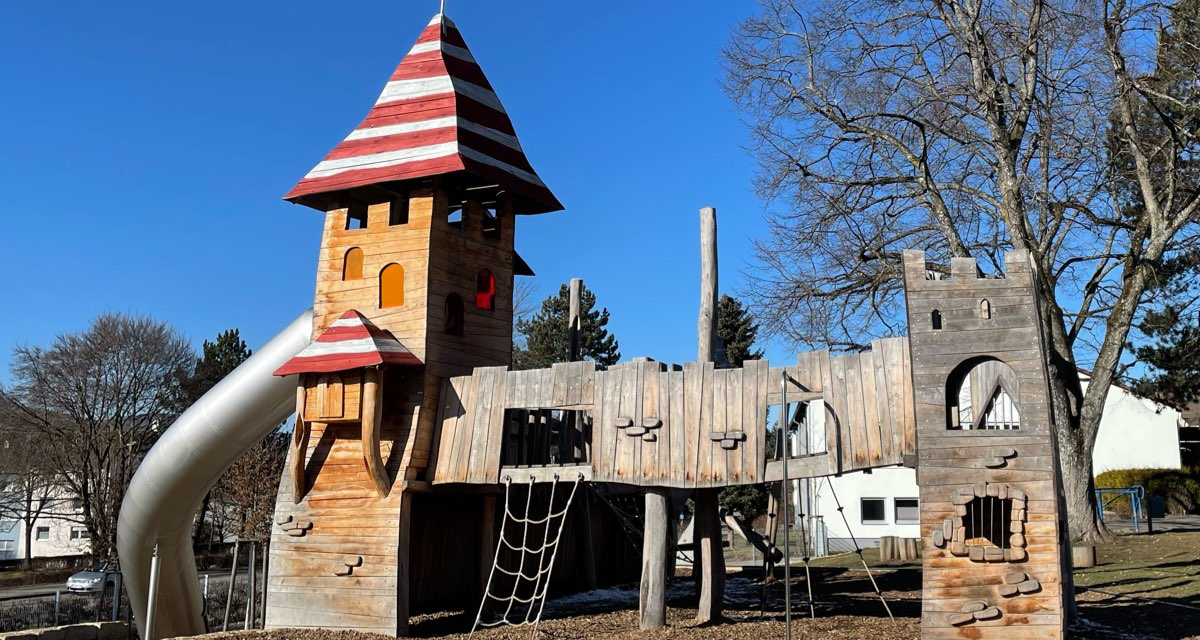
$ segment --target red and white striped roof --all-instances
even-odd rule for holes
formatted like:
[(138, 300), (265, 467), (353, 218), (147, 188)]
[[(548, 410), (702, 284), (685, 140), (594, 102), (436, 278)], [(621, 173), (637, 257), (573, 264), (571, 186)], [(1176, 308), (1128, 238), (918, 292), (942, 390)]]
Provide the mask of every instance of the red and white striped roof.
[(300, 373), (326, 373), (386, 364), (421, 366), (422, 362), (389, 333), (377, 327), (355, 310), (350, 310), (345, 313), (308, 346), (274, 372), (277, 377)]
[(518, 213), (541, 213), (563, 209), (559, 202), (539, 178), (525, 156), (508, 115), (455, 25), (442, 14), (435, 15), (393, 74), (367, 117), (284, 197), (295, 202), (309, 196), (373, 184), (465, 171), (510, 190), (523, 201)]

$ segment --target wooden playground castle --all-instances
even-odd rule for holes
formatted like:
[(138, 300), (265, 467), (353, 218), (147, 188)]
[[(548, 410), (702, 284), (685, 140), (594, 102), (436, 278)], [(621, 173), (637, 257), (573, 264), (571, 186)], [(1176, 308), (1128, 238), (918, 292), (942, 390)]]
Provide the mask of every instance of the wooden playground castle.
[[(317, 276), (312, 344), (276, 372), (299, 375), (296, 426), (277, 506), (266, 600), (266, 626), (345, 628), (404, 635), (412, 612), (441, 606), (472, 609), (501, 582), (515, 594), (525, 572), (507, 575), (504, 527), (521, 508), (546, 513), (541, 549), (553, 548), (548, 566), (539, 558), (532, 595), (544, 599), (554, 565), (575, 567), (554, 575), (554, 590), (585, 588), (636, 576), (637, 558), (606, 540), (621, 536), (620, 523), (575, 495), (585, 485), (662, 495), (665, 488), (699, 490), (785, 480), (785, 461), (767, 450), (769, 406), (805, 431), (801, 452), (786, 459), (787, 479), (817, 477), (900, 464), (919, 468), (924, 570), (923, 635), (930, 637), (1013, 637), (1011, 626), (1022, 625), (1021, 637), (1062, 637), (1068, 574), (1045, 368), (1031, 267), (1023, 253), (1010, 253), (1004, 278), (981, 278), (973, 261), (955, 260), (948, 278), (934, 278), (919, 251), (903, 256), (911, 337), (879, 339), (861, 354), (801, 353), (793, 365), (751, 361), (736, 369), (701, 361), (676, 366), (641, 358), (600, 371), (590, 362), (567, 362), (542, 370), (510, 371), (513, 278), (533, 272), (513, 247), (518, 216), (562, 209), (527, 160), (503, 107), (455, 25), (439, 13), (426, 27), (363, 122), (286, 196), (325, 215)], [(643, 563), (644, 598), (661, 599), (662, 560)]]

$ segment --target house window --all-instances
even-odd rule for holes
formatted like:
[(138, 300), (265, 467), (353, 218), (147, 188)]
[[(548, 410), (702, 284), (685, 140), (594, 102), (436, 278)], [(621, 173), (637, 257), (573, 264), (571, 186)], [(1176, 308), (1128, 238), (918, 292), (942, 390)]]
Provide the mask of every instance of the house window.
[(477, 284), (475, 304), (477, 308), (490, 311), (494, 310), (496, 287), (496, 282), (494, 274), (488, 269), (484, 268), (479, 271), (477, 275)]
[(404, 269), (398, 264), (393, 263), (384, 267), (380, 274), (380, 308), (398, 307), (404, 305)]
[(364, 257), (361, 249), (357, 247), (353, 247), (347, 251), (344, 257), (343, 270), (343, 280), (358, 280), (362, 278)]
[(887, 524), (885, 498), (861, 498), (861, 520), (863, 524)]
[(0, 540), (0, 551), (7, 552), (15, 550), (14, 540)]
[(896, 524), (920, 524), (919, 500), (916, 498), (895, 498), (894, 503), (894, 519)]
[(367, 205), (356, 203), (350, 205), (347, 210), (346, 230), (358, 230), (367, 228)]
[(409, 198), (407, 194), (401, 194), (391, 201), (389, 211), (389, 226), (397, 226), (409, 223)]
[(445, 298), (443, 334), (454, 336), (462, 336), (464, 331), (464, 306), (461, 297), (455, 293), (451, 293)]
[(71, 527), (70, 538), (72, 540), (86, 540), (90, 539), (90, 534), (86, 528), (82, 527)]
[(41, 541), (49, 540), (50, 534), (50, 528), (47, 526), (40, 526), (36, 528), (35, 539)]
[(933, 330), (942, 330), (942, 316), (939, 310), (935, 309), (931, 312), (931, 326)]

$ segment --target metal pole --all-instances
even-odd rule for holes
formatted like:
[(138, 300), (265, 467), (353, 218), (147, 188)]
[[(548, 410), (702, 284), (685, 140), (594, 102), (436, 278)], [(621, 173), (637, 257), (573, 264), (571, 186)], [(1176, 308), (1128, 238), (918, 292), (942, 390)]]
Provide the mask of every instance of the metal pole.
[(256, 542), (251, 539), (248, 543), (248, 571), (247, 600), (245, 614), (244, 630), (252, 629), (254, 621), (255, 597), (257, 585), (256, 584)]
[(790, 573), (790, 540), (788, 503), (790, 499), (788, 492), (790, 481), (788, 475), (788, 459), (791, 453), (788, 437), (787, 398), (787, 386), (788, 376), (785, 370), (781, 375), (781, 393), (780, 436), (782, 440), (784, 453), (782, 459), (783, 483), (781, 488), (782, 498), (780, 502), (783, 510), (782, 519), (784, 526), (784, 544), (785, 548), (784, 569), (785, 595), (785, 640), (791, 640), (791, 596)]
[(266, 609), (267, 589), (269, 573), (269, 552), (270, 544), (269, 539), (262, 543), (262, 564), (261, 571), (262, 593), (259, 602), (259, 608), (261, 611), (261, 618), (263, 627), (265, 628), (265, 619)]
[(61, 593), (60, 589), (55, 591), (54, 610), (54, 626), (59, 626), (60, 616), (60, 609)]
[(156, 544), (151, 558), (149, 592), (148, 591), (146, 618), (145, 630), (146, 640), (155, 640), (155, 627), (156, 603), (159, 586), (160, 560), (158, 553), (158, 545)]
[(236, 539), (231, 562), (230, 577), (227, 592), (227, 596), (222, 631), (228, 631), (228, 627), (232, 601), (234, 590), (234, 584), (236, 579), (237, 563), (240, 539)]

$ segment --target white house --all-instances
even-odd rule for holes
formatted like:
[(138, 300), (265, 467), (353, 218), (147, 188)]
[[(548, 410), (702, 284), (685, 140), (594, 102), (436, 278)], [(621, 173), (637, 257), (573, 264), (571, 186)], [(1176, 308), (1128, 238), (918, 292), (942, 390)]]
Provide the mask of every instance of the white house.
[[(90, 537), (86, 528), (80, 522), (82, 511), (69, 499), (50, 499), (35, 520), (31, 529), (30, 558), (67, 556), (85, 554), (90, 551)], [(17, 520), (0, 521), (0, 560), (19, 560), (25, 558), (26, 547), (24, 522)]]
[[(920, 538), (918, 490), (915, 470), (903, 467), (890, 467), (866, 472), (854, 472), (842, 476), (805, 481), (797, 509), (821, 517), (827, 532), (831, 552), (852, 549), (851, 535), (857, 539), (861, 548), (877, 546), (880, 536)], [(1179, 435), (1180, 413), (1176, 410), (1135, 395), (1120, 386), (1112, 386), (1108, 393), (1093, 455), (1094, 474), (1110, 470), (1138, 468), (1181, 468)], [(1088, 376), (1080, 374), (1086, 389)], [(844, 509), (841, 514), (836, 510), (838, 501)]]

